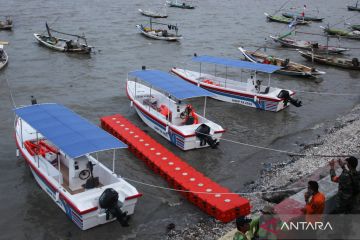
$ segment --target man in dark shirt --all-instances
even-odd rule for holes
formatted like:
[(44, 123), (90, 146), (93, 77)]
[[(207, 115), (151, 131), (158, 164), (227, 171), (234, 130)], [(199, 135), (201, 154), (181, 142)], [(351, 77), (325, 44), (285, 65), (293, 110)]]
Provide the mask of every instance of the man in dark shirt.
[(353, 156), (346, 158), (344, 162), (339, 159), (338, 163), (342, 169), (340, 176), (336, 176), (335, 169), (335, 160), (330, 161), (329, 166), (330, 164), (330, 169), (331, 181), (339, 183), (338, 192), (336, 198), (336, 205), (333, 213), (338, 213), (336, 214), (345, 213), (349, 213), (353, 210), (357, 196), (359, 192), (360, 188), (360, 173), (356, 169), (358, 163), (358, 159)]

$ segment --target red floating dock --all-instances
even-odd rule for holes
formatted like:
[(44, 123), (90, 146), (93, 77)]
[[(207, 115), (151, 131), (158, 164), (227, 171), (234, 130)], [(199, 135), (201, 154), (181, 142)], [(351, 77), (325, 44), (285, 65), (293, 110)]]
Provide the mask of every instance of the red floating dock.
[(250, 214), (250, 205), (248, 200), (230, 192), (227, 188), (221, 186), (208, 178), (196, 170), (188, 164), (168, 150), (122, 116), (118, 114), (110, 116), (101, 117), (101, 124), (102, 128), (121, 140), (129, 146), (129, 150), (142, 160), (156, 173), (166, 179), (173, 188), (186, 191), (184, 192), (179, 192), (191, 202), (210, 215), (223, 222), (229, 222), (238, 217)]

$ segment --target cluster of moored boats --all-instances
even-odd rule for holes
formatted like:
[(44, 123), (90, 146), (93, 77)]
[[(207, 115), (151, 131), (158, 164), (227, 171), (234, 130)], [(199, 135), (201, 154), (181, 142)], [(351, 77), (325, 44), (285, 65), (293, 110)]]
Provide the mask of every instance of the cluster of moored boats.
[[(342, 68), (357, 70), (360, 70), (360, 65), (357, 57), (351, 58), (341, 57), (334, 54), (342, 54), (350, 49), (346, 48), (322, 45), (317, 42), (288, 38), (294, 31), (278, 36), (270, 36), (274, 41), (284, 47), (296, 48), (302, 57), (310, 61)], [(313, 22), (321, 22), (324, 18), (317, 16), (305, 15), (306, 6), (304, 6), (304, 10), (300, 13), (288, 12), (284, 12), (281, 16), (277, 15), (272, 15), (265, 13), (267, 20), (270, 21), (289, 24), (289, 27), (300, 25), (307, 25)], [(360, 40), (360, 26), (357, 24), (348, 24), (350, 29), (339, 29), (328, 26), (326, 27), (320, 26), (324, 31), (326, 38), (333, 37), (356, 40)], [(294, 68), (300, 70), (296, 72), (297, 76), (303, 70), (308, 71), (303, 76), (317, 75), (315, 70), (313, 74), (309, 73), (307, 68), (299, 67), (299, 65), (293, 63), (289, 64), (287, 62), (288, 68), (292, 74)], [(265, 56), (262, 54), (257, 54), (253, 55), (245, 51), (241, 50), (247, 59), (251, 61), (262, 61)], [(356, 6), (348, 6), (348, 10), (354, 11), (358, 11), (359, 9), (356, 2)], [(284, 63), (284, 60), (276, 58), (275, 63)], [(316, 35), (320, 35), (322, 34), (310, 33)], [(288, 74), (286, 71), (282, 74)]]
[[(295, 98), (295, 91), (271, 86), (270, 77), (273, 73), (299, 77), (313, 78), (326, 73), (318, 69), (256, 51), (251, 51), (238, 47), (246, 61), (206, 55), (200, 56), (194, 55), (192, 62), (200, 64), (198, 72), (177, 67), (170, 69), (171, 73), (144, 68), (128, 73), (126, 92), (132, 106), (143, 121), (156, 132), (182, 150), (187, 150), (208, 147), (216, 148), (224, 132), (224, 128), (206, 117), (206, 105), (208, 97), (222, 101), (268, 111), (277, 112), (291, 105), (299, 107), (303, 104)], [(115, 173), (115, 155), (117, 150), (127, 146), (111, 135), (59, 104), (39, 104), (33, 99), (32, 105), (15, 109), (15, 137), (18, 148), (28, 164), (36, 180), (42, 188), (76, 225), (85, 230), (117, 219), (126, 227), (129, 215), (133, 214), (137, 200), (141, 195), (133, 186)], [(302, 56), (313, 61), (338, 66), (360, 70), (357, 58), (350, 60), (333, 56), (349, 50), (345, 48), (328, 46), (313, 42), (288, 38), (289, 34), (271, 37), (274, 41), (286, 47), (297, 48)], [(93, 47), (89, 46), (84, 35), (70, 34), (53, 29), (46, 24), (47, 35), (35, 33), (35, 37), (40, 44), (54, 50), (63, 52), (91, 54)], [(136, 26), (142, 34), (153, 39), (177, 41), (183, 37), (178, 34), (178, 25), (154, 22), (152, 18), (167, 18), (166, 12), (139, 9), (140, 14), (150, 17), (150, 26), (138, 25)], [(309, 21), (322, 21), (323, 18), (287, 12), (280, 16), (265, 14), (270, 21), (299, 24), (309, 24)], [(97, 153), (102, 151), (113, 151), (113, 170), (109, 169), (99, 162)], [(227, 68), (251, 71), (250, 74), (240, 81), (228, 78)], [(202, 71), (202, 64), (211, 64), (225, 68), (225, 77)], [(186, 101), (192, 98), (204, 98), (204, 109), (197, 111)], [(193, 10), (194, 6), (167, 0), (168, 6)], [(0, 69), (7, 64), (8, 56), (0, 44)], [(4, 22), (0, 22), (0, 29), (11, 29), (13, 23), (9, 17)], [(258, 77), (258, 72), (270, 75), (267, 83)], [(54, 33), (75, 37), (75, 40), (55, 37)], [(154, 24), (165, 25), (167, 29), (154, 28)], [(171, 29), (176, 33), (169, 33)]]

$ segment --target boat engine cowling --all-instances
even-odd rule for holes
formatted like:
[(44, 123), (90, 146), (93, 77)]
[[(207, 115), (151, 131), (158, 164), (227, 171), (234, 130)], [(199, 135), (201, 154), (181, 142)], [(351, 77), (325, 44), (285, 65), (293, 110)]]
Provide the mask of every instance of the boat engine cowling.
[(288, 103), (289, 102), (293, 105), (297, 107), (301, 107), (302, 106), (302, 102), (301, 101), (297, 99), (293, 99), (290, 95), (289, 91), (285, 90), (281, 90), (277, 96), (277, 97), (285, 100), (283, 100), (284, 102), (285, 107)]
[(198, 137), (200, 140), (200, 146), (202, 146), (206, 145), (206, 143), (212, 147), (212, 148), (216, 148), (219, 143), (220, 142), (216, 139), (213, 139), (210, 134), (210, 130), (211, 130), (209, 126), (205, 124), (201, 124), (195, 131), (196, 137)]
[(128, 222), (129, 218), (126, 211), (125, 212), (121, 211), (121, 207), (118, 200), (119, 198), (118, 192), (117, 192), (112, 188), (108, 188), (103, 192), (99, 198), (99, 204), (101, 208), (106, 210), (106, 220), (110, 220), (110, 213), (114, 218), (115, 216), (122, 226), (129, 226)]

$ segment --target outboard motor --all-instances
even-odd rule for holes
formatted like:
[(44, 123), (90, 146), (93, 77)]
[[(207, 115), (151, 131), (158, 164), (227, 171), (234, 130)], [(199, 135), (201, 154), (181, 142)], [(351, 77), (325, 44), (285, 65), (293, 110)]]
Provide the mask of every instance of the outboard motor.
[(302, 106), (302, 102), (300, 100), (291, 98), (289, 91), (285, 90), (281, 90), (277, 97), (283, 99), (284, 99), (284, 105), (286, 106), (288, 103), (289, 102), (293, 105), (297, 107), (301, 107)]
[(101, 208), (106, 209), (106, 220), (110, 220), (110, 213), (114, 218), (115, 216), (120, 223), (120, 224), (125, 227), (129, 226), (128, 222), (129, 218), (126, 211), (124, 212), (121, 211), (118, 200), (119, 196), (117, 192), (112, 188), (108, 188), (103, 192), (99, 198), (99, 204)]
[(210, 135), (210, 127), (205, 124), (201, 124), (195, 131), (196, 137), (198, 137), (200, 140), (200, 146), (204, 146), (206, 143), (210, 145), (212, 148), (216, 148), (219, 143), (217, 140), (218, 139), (213, 139)]

